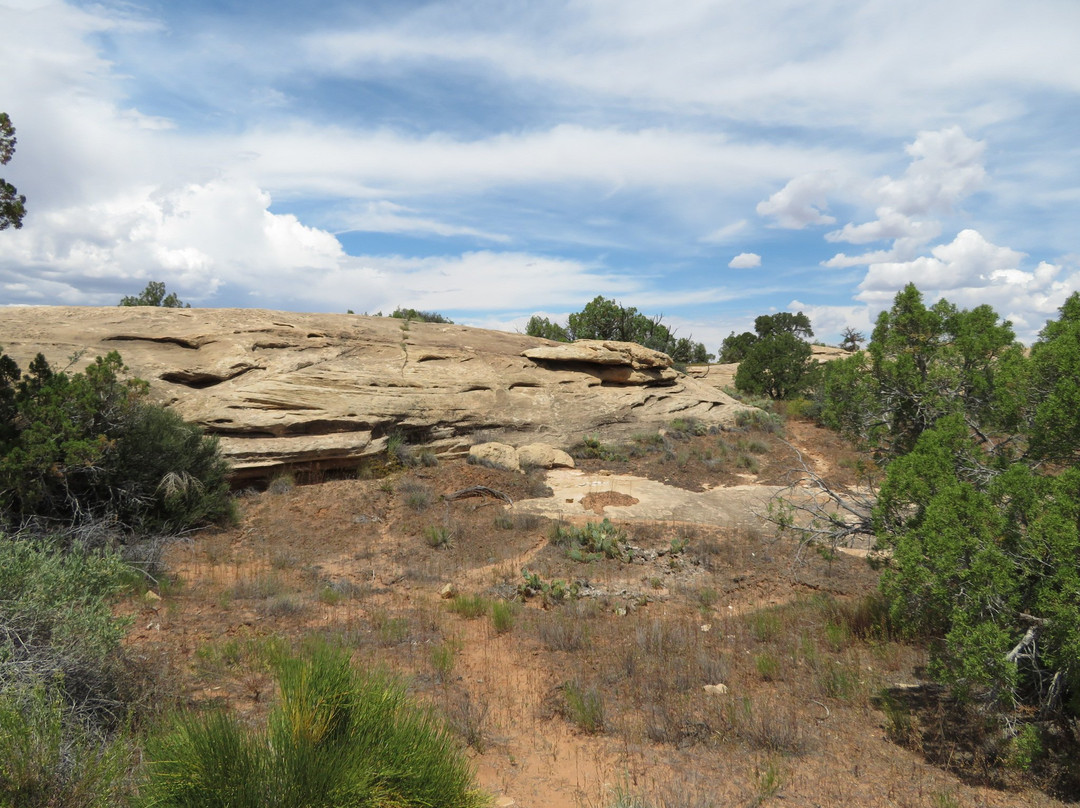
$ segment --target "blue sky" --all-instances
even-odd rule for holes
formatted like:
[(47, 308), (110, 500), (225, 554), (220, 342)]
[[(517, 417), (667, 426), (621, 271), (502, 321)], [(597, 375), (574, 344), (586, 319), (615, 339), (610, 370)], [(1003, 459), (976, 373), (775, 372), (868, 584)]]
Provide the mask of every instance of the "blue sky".
[(638, 0), (293, 2), (52, 2), (0, 0), (0, 109), (10, 114), (20, 139), (15, 157), (0, 173), (29, 198), (25, 227), (0, 233), (0, 304), (110, 304), (158, 279), (194, 305), (375, 313), (400, 305), (439, 311), (463, 323), (516, 330), (535, 312), (560, 320), (599, 294), (636, 306), (715, 348), (728, 332), (746, 330), (761, 312), (804, 310), (827, 342), (848, 325), (868, 333), (873, 319), (907, 281), (964, 306), (991, 303), (1028, 341), (1080, 283), (1076, 225), (1080, 217), (1080, 5), (1073, 1), (853, 1)]

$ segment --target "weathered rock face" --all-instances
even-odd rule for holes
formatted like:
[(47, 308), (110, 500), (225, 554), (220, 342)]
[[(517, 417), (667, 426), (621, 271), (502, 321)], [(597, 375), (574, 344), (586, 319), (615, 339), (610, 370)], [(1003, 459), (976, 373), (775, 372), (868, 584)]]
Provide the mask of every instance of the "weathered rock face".
[(119, 351), (134, 375), (149, 380), (154, 396), (219, 437), (239, 476), (259, 476), (283, 465), (308, 464), (345, 467), (384, 450), (387, 437), (397, 429), (411, 442), (427, 444), (439, 452), (465, 452), (477, 435), (517, 446), (537, 441), (565, 447), (594, 432), (616, 439), (678, 417), (694, 417), (711, 424), (729, 424), (742, 406), (712, 386), (674, 371), (665, 355), (628, 343), (587, 341), (566, 345), (521, 335), (444, 324), (408, 323), (398, 319), (334, 314), (304, 314), (251, 309), (208, 309), (19, 307), (0, 309), (0, 346), (24, 367), (40, 350), (56, 368), (66, 367), (72, 354), (83, 352), (74, 369), (111, 350)]

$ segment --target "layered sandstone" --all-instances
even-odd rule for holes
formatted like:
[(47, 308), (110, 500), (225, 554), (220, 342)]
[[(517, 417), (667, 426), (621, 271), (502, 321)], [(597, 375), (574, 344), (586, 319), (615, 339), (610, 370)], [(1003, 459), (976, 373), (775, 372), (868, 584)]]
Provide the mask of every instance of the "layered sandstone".
[(463, 452), (477, 441), (498, 441), (516, 446), (539, 442), (566, 447), (595, 432), (614, 439), (682, 417), (694, 417), (711, 424), (729, 425), (740, 405), (717, 388), (676, 371), (666, 356), (629, 343), (583, 341), (561, 344), (522, 335), (447, 324), (407, 323), (399, 319), (335, 314), (307, 314), (251, 309), (196, 309), (53, 307), (12, 307), (0, 311), (0, 346), (24, 368), (39, 351), (57, 368), (82, 367), (98, 355), (117, 349), (133, 374), (149, 381), (154, 396), (218, 437), (240, 476), (264, 475), (281, 466), (317, 464), (326, 467), (344, 467), (384, 451), (388, 436), (398, 431), (411, 443), (428, 445), (437, 452)]

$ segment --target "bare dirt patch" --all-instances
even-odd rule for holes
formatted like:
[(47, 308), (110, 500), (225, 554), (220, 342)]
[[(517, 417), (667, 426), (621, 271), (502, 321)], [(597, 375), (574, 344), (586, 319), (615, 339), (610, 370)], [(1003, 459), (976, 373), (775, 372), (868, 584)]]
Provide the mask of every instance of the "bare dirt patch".
[(615, 491), (609, 491), (607, 492), (591, 492), (582, 498), (581, 503), (583, 507), (597, 514), (603, 514), (605, 507), (610, 505), (621, 506), (628, 506), (637, 504), (639, 500), (632, 496)]

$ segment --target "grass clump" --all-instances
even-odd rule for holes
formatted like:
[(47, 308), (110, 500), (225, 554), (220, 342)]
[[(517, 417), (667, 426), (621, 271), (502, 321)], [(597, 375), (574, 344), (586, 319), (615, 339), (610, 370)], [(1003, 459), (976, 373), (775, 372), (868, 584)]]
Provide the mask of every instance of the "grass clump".
[(487, 614), (492, 605), (490, 600), (479, 595), (466, 595), (460, 594), (455, 596), (450, 600), (449, 607), (452, 612), (468, 619), (475, 619)]
[(484, 798), (474, 785), (472, 768), (442, 721), (410, 698), (403, 683), (385, 674), (358, 674), (344, 651), (321, 647), (279, 663), (275, 672), (281, 694), (264, 727), (252, 730), (224, 712), (182, 716), (147, 745), (148, 775), (141, 791), (146, 804), (168, 808), (196, 808), (227, 805), (273, 808), (328, 808), (342, 806), (483, 806)]
[(504, 634), (510, 632), (514, 625), (516, 617), (517, 609), (514, 603), (507, 601), (500, 600), (493, 603), (491, 607), (491, 614), (493, 626), (497, 634)]
[(605, 709), (603, 697), (599, 690), (594, 687), (586, 687), (576, 682), (567, 682), (561, 687), (564, 704), (563, 709), (564, 716), (581, 730), (590, 734), (602, 733), (605, 728)]
[(456, 662), (456, 655), (459, 649), (459, 644), (449, 640), (433, 645), (431, 653), (431, 662), (437, 682), (445, 684), (449, 681)]
[(581, 650), (588, 642), (590, 635), (589, 627), (576, 615), (568, 615), (560, 611), (548, 618), (540, 621), (538, 627), (538, 632), (541, 642), (550, 650), (568, 652), (575, 652)]
[(429, 507), (434, 498), (434, 491), (428, 486), (414, 480), (403, 480), (398, 487), (399, 492), (403, 495), (406, 506), (415, 511), (424, 511)]
[(425, 543), (430, 547), (435, 549), (444, 548), (448, 548), (453, 546), (453, 532), (449, 527), (438, 525), (431, 525), (423, 528), (422, 533)]
[(243, 579), (236, 582), (231, 589), (231, 596), (237, 599), (266, 599), (279, 597), (285, 594), (287, 588), (285, 582), (280, 576), (270, 573), (263, 573), (249, 579)]

